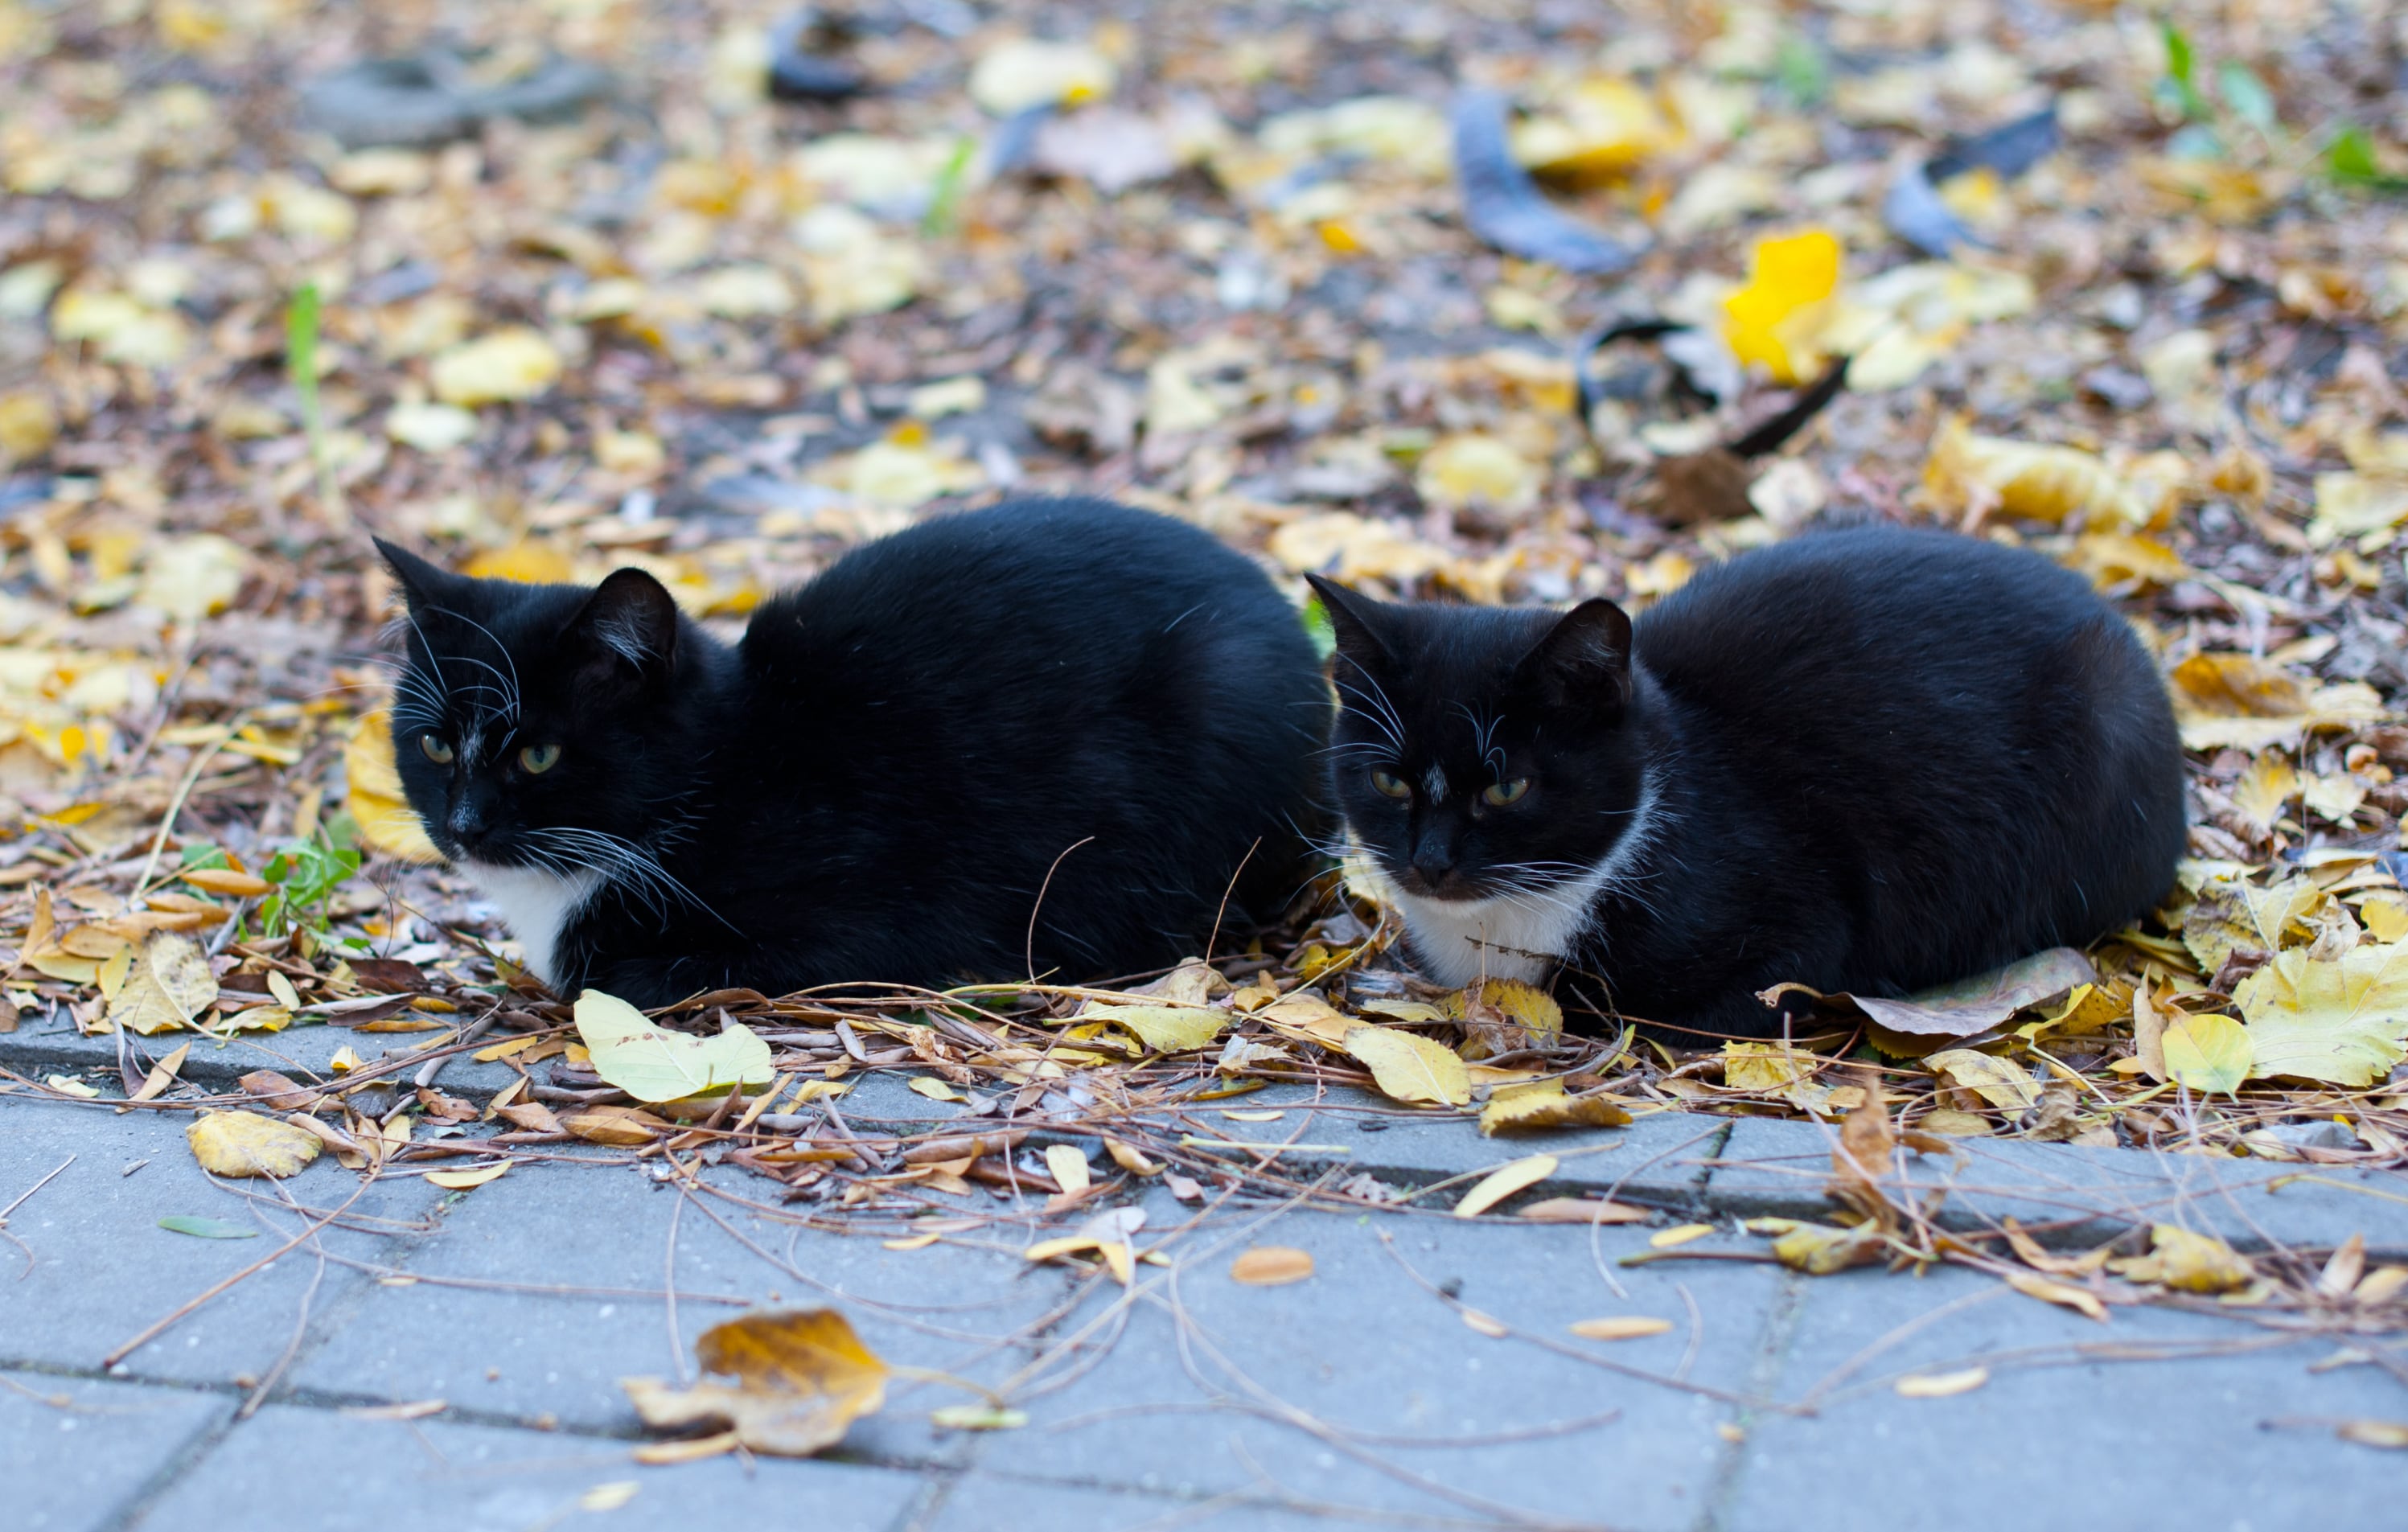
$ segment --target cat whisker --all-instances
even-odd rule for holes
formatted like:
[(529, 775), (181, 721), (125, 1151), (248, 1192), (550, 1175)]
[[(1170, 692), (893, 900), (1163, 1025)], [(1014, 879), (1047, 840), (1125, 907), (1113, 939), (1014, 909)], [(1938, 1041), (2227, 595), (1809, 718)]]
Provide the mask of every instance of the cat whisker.
[[(437, 609), (446, 615), (456, 618), (473, 627), (492, 643), (509, 668), (506, 710), (514, 716), (520, 709), (520, 685), (514, 659), (507, 646), (488, 628), (466, 614), (445, 609)], [(494, 672), (497, 680), (502, 679), (500, 672), (487, 664), (484, 667)]]

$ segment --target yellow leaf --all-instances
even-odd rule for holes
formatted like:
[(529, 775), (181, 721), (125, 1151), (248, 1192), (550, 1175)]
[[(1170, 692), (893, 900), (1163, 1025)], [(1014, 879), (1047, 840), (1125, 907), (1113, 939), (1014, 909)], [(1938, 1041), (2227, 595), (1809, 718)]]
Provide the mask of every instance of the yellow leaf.
[(1255, 1246), (1244, 1251), (1233, 1263), (1229, 1272), (1233, 1281), (1249, 1285), (1283, 1285), (1305, 1280), (1313, 1275), (1314, 1264), (1310, 1253), (1293, 1247)]
[(227, 868), (195, 868), (178, 874), (181, 881), (207, 893), (234, 897), (253, 897), (266, 895), (274, 885), (251, 874)]
[(1466, 1326), (1490, 1339), (1503, 1339), (1511, 1334), (1510, 1328), (1501, 1322), (1479, 1310), (1465, 1308), (1459, 1310), (1459, 1316)]
[(46, 1078), (45, 1083), (51, 1089), (69, 1095), (88, 1099), (99, 1097), (100, 1092), (89, 1084), (62, 1074), (53, 1074)]
[(136, 598), (139, 605), (190, 623), (227, 609), (238, 594), (251, 563), (251, 555), (241, 545), (224, 537), (207, 533), (160, 540), (144, 552), (141, 580)]
[(931, 1425), (943, 1430), (999, 1430), (1017, 1429), (1027, 1425), (1028, 1417), (1025, 1411), (981, 1403), (944, 1406), (931, 1411), (929, 1417)]
[(1560, 1165), (1555, 1156), (1541, 1153), (1515, 1160), (1489, 1173), (1469, 1190), (1453, 1210), (1455, 1218), (1472, 1219), (1502, 1201), (1554, 1174)]
[(706, 1330), (695, 1344), (696, 1359), (704, 1373), (736, 1380), (733, 1384), (706, 1381), (685, 1389), (653, 1378), (622, 1379), (622, 1385), (646, 1425), (668, 1429), (720, 1423), (734, 1430), (743, 1445), (756, 1452), (785, 1456), (809, 1456), (839, 1442), (852, 1422), (882, 1408), (889, 1368), (862, 1344), (844, 1317), (832, 1309), (767, 1311), (745, 1315)]
[(1645, 90), (1627, 79), (1600, 75), (1582, 80), (1553, 104), (1553, 110), (1525, 120), (1513, 129), (1511, 141), (1513, 157), (1540, 177), (1581, 186), (1619, 177), (1651, 155), (1677, 144), (1680, 136)]
[(1899, 1396), (1914, 1398), (1942, 1398), (1968, 1393), (1984, 1385), (1990, 1378), (1988, 1367), (1977, 1366), (1967, 1368), (1934, 1374), (1913, 1374), (1899, 1378), (1892, 1386)]
[[(1389, 998), (1375, 998), (1360, 1002), (1356, 1009), (1367, 1015), (1378, 1015), (1409, 1024), (1427, 1024), (1450, 1020), (1449, 1012), (1426, 1002)], [(1461, 1016), (1458, 1009), (1455, 1019)]]
[(2046, 1302), (2073, 1309), (2100, 1323), (2106, 1323), (2108, 1318), (2104, 1306), (2095, 1295), (2084, 1289), (2037, 1274), (2024, 1271), (2009, 1272), (2006, 1280), (2016, 1291)]
[(1954, 1049), (1933, 1053), (1925, 1061), (1931, 1068), (1946, 1074), (1954, 1084), (1975, 1093), (1993, 1106), (2011, 1112), (2025, 1112), (2038, 1104), (2041, 1087), (2026, 1070), (2010, 1061), (1971, 1050)]
[(2205, 1295), (2229, 1293), (2249, 1287), (2256, 1275), (2248, 1261), (2223, 1240), (2165, 1223), (2152, 1225), (2152, 1252), (2146, 1256), (2110, 1261), (2110, 1267), (2129, 1281), (2158, 1284), (2183, 1291)]
[(343, 752), (347, 778), (346, 807), (361, 827), (362, 840), (372, 849), (413, 863), (437, 863), (443, 858), (426, 836), (420, 817), (408, 806), (394, 765), (389, 710), (378, 709), (363, 716)]
[(1726, 338), (1741, 364), (1763, 363), (1778, 384), (1798, 385), (1817, 359), (1794, 347), (1799, 322), (1811, 318), (1809, 310), (1831, 298), (1838, 286), (1843, 252), (1838, 237), (1827, 230), (1811, 229), (1793, 236), (1759, 240), (1751, 251), (1749, 282), (1724, 300)]
[(502, 580), (523, 583), (561, 583), (573, 580), (574, 566), (568, 556), (552, 543), (523, 537), (506, 547), (479, 552), (468, 560), (462, 572), (474, 578)]
[(1536, 505), (1545, 482), (1544, 470), (1501, 438), (1484, 434), (1471, 433), (1448, 437), (1425, 454), (1419, 465), (1415, 484), (1426, 501), (1451, 508), (1485, 508), (1506, 515), (1517, 515)]
[(910, 1081), (909, 1087), (914, 1092), (934, 1100), (955, 1102), (966, 1099), (959, 1091), (942, 1080), (928, 1076), (916, 1076)]
[(2170, 587), (2194, 574), (2174, 551), (2157, 537), (2116, 532), (2093, 532), (2081, 537), (2061, 561), (2087, 576), (2102, 590), (2131, 590), (2143, 586)]
[(560, 1128), (585, 1141), (621, 1147), (638, 1147), (652, 1142), (667, 1124), (666, 1121), (633, 1108), (611, 1105), (595, 1105), (563, 1114), (558, 1118)]
[(453, 347), (438, 354), (431, 364), (430, 378), (437, 398), (443, 403), (466, 408), (534, 398), (549, 390), (560, 376), (564, 366), (559, 351), (541, 332), (522, 326), (503, 329)]
[(1716, 1232), (1713, 1224), (1694, 1223), (1670, 1227), (1658, 1231), (1650, 1237), (1649, 1245), (1656, 1249), (1670, 1249), (1700, 1238)]
[(2393, 1450), (2408, 1449), (2408, 1424), (2372, 1419), (2346, 1419), (2335, 1425), (2335, 1433), (2343, 1439), (2362, 1445)]
[(1544, 1199), (1525, 1207), (1518, 1214), (1523, 1220), (1537, 1223), (1596, 1224), (1622, 1224), (1646, 1222), (1652, 1215), (1648, 1210), (1626, 1204), (1589, 1198), (1556, 1197)]
[(2206, 975), (2212, 977), (2235, 951), (2268, 953), (2314, 939), (2310, 922), (2329, 896), (2306, 878), (2295, 878), (2262, 887), (2237, 877), (2219, 877), (2203, 883), (2183, 919), (2182, 940)]
[(2161, 1047), (2168, 1074), (2182, 1084), (2204, 1094), (2233, 1094), (2251, 1074), (2253, 1047), (2250, 1034), (2241, 1024), (2225, 1015), (2211, 1013), (2189, 1015), (2176, 1012), (2162, 1033)]
[(2075, 448), (1974, 435), (1961, 416), (1951, 416), (1937, 435), (1926, 465), (1925, 485), (1952, 509), (1999, 510), (2016, 519), (2060, 524), (2078, 516), (2089, 530), (2136, 529), (2162, 524), (2174, 509), (2173, 497), (2153, 480), (2149, 491), (2124, 477), (2094, 454)]
[(1774, 1236), (1773, 1253), (1783, 1265), (1811, 1275), (1828, 1275), (1879, 1258), (1887, 1247), (1878, 1225), (1870, 1223), (1846, 1227), (1783, 1218), (1750, 1219), (1746, 1225), (1752, 1232)]
[(1623, 1106), (1598, 1095), (1570, 1096), (1560, 1079), (1498, 1087), (1492, 1094), (1479, 1119), (1483, 1136), (1562, 1127), (1627, 1125), (1633, 1119)]
[(1066, 1144), (1056, 1144), (1046, 1147), (1044, 1157), (1049, 1171), (1066, 1194), (1075, 1196), (1087, 1191), (1093, 1185), (1089, 1164), (1083, 1153), (1076, 1148)]
[(1344, 1033), (1344, 1051), (1370, 1068), (1378, 1087), (1395, 1100), (1460, 1106), (1469, 1104), (1470, 1094), (1469, 1076), (1462, 1059), (1449, 1049), (1418, 1034), (1373, 1026), (1354, 1026)]
[(214, 1174), (235, 1178), (286, 1177), (294, 1174), (317, 1157), (322, 1146), (318, 1138), (290, 1124), (246, 1110), (208, 1112), (187, 1127), (188, 1143), (201, 1167)]
[(669, 1102), (726, 1086), (768, 1084), (775, 1077), (768, 1045), (740, 1023), (731, 1024), (714, 1037), (697, 1037), (659, 1026), (622, 999), (590, 989), (581, 993), (573, 1009), (578, 1033), (591, 1052), (594, 1069), (604, 1080), (645, 1102)]
[(2172, 699), (2185, 745), (2192, 749), (2210, 750), (2228, 747), (2251, 750), (2296, 740), (2307, 728), (2346, 725), (2376, 720), (2384, 713), (2380, 696), (2362, 682), (2344, 682), (2318, 687), (2269, 660), (2235, 653), (2198, 652), (2185, 658), (2169, 672)]
[(1584, 1339), (1606, 1341), (1643, 1338), (1667, 1333), (1674, 1328), (1672, 1322), (1658, 1317), (1626, 1315), (1597, 1318), (1576, 1322), (1569, 1326), (1570, 1332)]
[(205, 952), (191, 938), (179, 933), (161, 930), (150, 934), (107, 1012), (110, 1024), (146, 1035), (187, 1026), (219, 996), (219, 986)]
[(188, 1042), (179, 1046), (156, 1063), (148, 1073), (142, 1084), (128, 1099), (134, 1101), (148, 1101), (158, 1097), (176, 1078), (189, 1053), (192, 1045)]
[(1082, 103), (1110, 96), (1117, 80), (1117, 68), (1111, 59), (1091, 44), (1017, 37), (1007, 39), (983, 51), (972, 67), (968, 89), (971, 100), (992, 115), (1008, 118), (1031, 107)]
[(2358, 914), (2366, 929), (2381, 942), (2393, 943), (2408, 938), (2408, 905), (2395, 897), (2371, 898), (2358, 905)]
[(449, 1190), (466, 1190), (480, 1186), (498, 1179), (509, 1169), (512, 1162), (506, 1160), (470, 1169), (452, 1171), (430, 1171), (423, 1178), (430, 1184)]
[(1132, 1033), (1154, 1053), (1174, 1053), (1207, 1048), (1233, 1019), (1232, 1012), (1216, 1009), (1170, 1006), (1102, 1006), (1082, 1008), (1081, 1018), (1107, 1021)]
[(2234, 997), (2243, 1013), (2254, 1053), (2253, 1077), (2306, 1079), (2359, 1089), (2373, 1083), (2408, 1054), (2408, 943), (2361, 945), (2344, 952), (2335, 959), (2313, 961), (2307, 949), (2284, 950), (2238, 985)]
[(1776, 1094), (1807, 1079), (1820, 1061), (1777, 1043), (1727, 1041), (1724, 1045), (1724, 1081), (1730, 1089)]
[(1403, 585), (1455, 568), (1458, 561), (1454, 554), (1386, 523), (1340, 510), (1289, 521), (1275, 531), (1267, 542), (1267, 551), (1292, 572), (1324, 572), (1348, 581), (1377, 580)]
[(594, 1513), (605, 1513), (627, 1505), (639, 1493), (640, 1485), (634, 1481), (621, 1481), (598, 1484), (581, 1494), (577, 1501), (578, 1509)]
[(1314, 1042), (1327, 1048), (1344, 1049), (1346, 1035), (1361, 1024), (1337, 1010), (1319, 995), (1304, 990), (1275, 1000), (1254, 1012), (1283, 1036)]
[(2272, 751), (2258, 755), (2233, 786), (2229, 795), (2235, 807), (2261, 828), (2272, 829), (2290, 800), (2300, 793), (2300, 776), (2288, 758)]
[(2315, 514), (2307, 529), (2310, 541), (2318, 548), (2329, 547), (2344, 538), (2387, 531), (2408, 521), (2408, 479), (2395, 475), (2349, 472), (2326, 472), (2315, 476)]

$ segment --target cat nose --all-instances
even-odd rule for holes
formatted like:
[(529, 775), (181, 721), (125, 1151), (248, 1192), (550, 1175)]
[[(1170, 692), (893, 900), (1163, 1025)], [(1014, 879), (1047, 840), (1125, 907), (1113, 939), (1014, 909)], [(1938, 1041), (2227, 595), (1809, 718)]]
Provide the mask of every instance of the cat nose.
[(1440, 834), (1426, 834), (1417, 839), (1411, 859), (1411, 866), (1425, 881), (1433, 884), (1441, 881), (1451, 872), (1455, 861), (1452, 848)]

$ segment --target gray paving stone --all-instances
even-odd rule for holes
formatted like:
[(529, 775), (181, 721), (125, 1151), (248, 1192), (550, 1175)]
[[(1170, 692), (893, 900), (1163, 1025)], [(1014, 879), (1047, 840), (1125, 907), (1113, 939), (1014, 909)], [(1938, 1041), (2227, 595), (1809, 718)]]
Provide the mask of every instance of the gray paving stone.
[[(1018, 1251), (947, 1244), (911, 1252), (889, 1252), (875, 1238), (805, 1230), (700, 1195), (680, 1213), (681, 1193), (640, 1169), (529, 1164), (466, 1196), (447, 1213), (442, 1230), (409, 1252), (408, 1272), (417, 1277), (522, 1285), (520, 1292), (451, 1286), (436, 1281), (374, 1287), (296, 1372), (297, 1386), (333, 1396), (402, 1401), (440, 1398), (480, 1412), (632, 1434), (640, 1428), (617, 1381), (630, 1375), (675, 1376), (700, 1331), (754, 1306), (838, 1306), (872, 1350), (889, 1360), (992, 1381), (1025, 1359), (1012, 1338), (1067, 1296), (1067, 1273), (1028, 1267)], [(925, 1412), (962, 1396), (928, 1384), (896, 1383), (885, 1412), (857, 1424), (846, 1445), (856, 1455), (896, 1461), (959, 1458), (966, 1439), (931, 1433)], [(664, 1292), (674, 1214), (677, 1307), (674, 1342)], [(711, 1178), (741, 1197), (760, 1197), (770, 1183), (735, 1173)], [(710, 1216), (716, 1212), (761, 1249), (750, 1249)]]
[[(990, 1441), (980, 1468), (1198, 1499), (1234, 1494), (1343, 1507), (1372, 1514), (1498, 1515), (1498, 1508), (1635, 1528), (1686, 1527), (1699, 1513), (1731, 1405), (1546, 1350), (1529, 1340), (1484, 1336), (1408, 1275), (1398, 1255), (1432, 1283), (1457, 1285), (1463, 1302), (1540, 1339), (1565, 1343), (1616, 1367), (1670, 1376), (1690, 1350), (1686, 1287), (1703, 1322), (1690, 1379), (1729, 1391), (1748, 1378), (1778, 1273), (1766, 1266), (1699, 1262), (1620, 1269), (1613, 1258), (1645, 1247), (1645, 1231), (1287, 1212), (1250, 1230), (1242, 1219), (1185, 1235), (1169, 1247), (1180, 1265), (1168, 1277), (1146, 1267), (1124, 1331), (1074, 1388), (1029, 1399), (1030, 1427)], [(1236, 1252), (1255, 1243), (1299, 1245), (1316, 1261), (1311, 1280), (1279, 1288), (1239, 1285), (1228, 1274)], [(1614, 1343), (1581, 1342), (1566, 1330), (1577, 1319), (1635, 1313), (1673, 1320), (1671, 1334)], [(1290, 1409), (1351, 1435), (1331, 1440), (1293, 1421), (1247, 1410), (1249, 1403), (1275, 1415)], [(1157, 1196), (1148, 1233), (1170, 1227), (1179, 1215)], [(1069, 1328), (1092, 1322), (1117, 1294), (1098, 1294)], [(1629, 1295), (1617, 1298), (1598, 1272), (1600, 1259)]]
[(0, 1484), (7, 1485), (6, 1524), (19, 1532), (76, 1532), (104, 1525), (150, 1481), (201, 1436), (233, 1414), (235, 1405), (222, 1396), (188, 1390), (18, 1372), (0, 1374)]
[[(2291, 1527), (2397, 1525), (2401, 1515), (2397, 1455), (2342, 1442), (2328, 1429), (2264, 1427), (2282, 1417), (2402, 1417), (2400, 1385), (2366, 1365), (2316, 1374), (2306, 1368), (2334, 1352), (2336, 1341), (2285, 1339), (2219, 1316), (2118, 1308), (2108, 1325), (2014, 1294), (1986, 1277), (1952, 1267), (1919, 1278), (1867, 1270), (1799, 1281), (1803, 1300), (1780, 1373), (1777, 1397), (1793, 1405), (1869, 1347), (1897, 1338), (1849, 1379), (1870, 1387), (1846, 1397), (1834, 1391), (1816, 1415), (1765, 1412), (1755, 1418), (1715, 1526), (1722, 1532), (1795, 1532), (1799, 1527), (1915, 1525), (1934, 1518), (1961, 1532), (2019, 1532), (2028, 1527), (2188, 1528), (2202, 1532), (2284, 1532)], [(1989, 1358), (1994, 1370), (1986, 1385), (1949, 1398), (1899, 1397), (1887, 1381), (1901, 1371), (1956, 1371)], [(2165, 1345), (2204, 1353), (2179, 1359), (2120, 1360)], [(2011, 1367), (2006, 1352), (2065, 1365)]]
[[(629, 1532), (664, 1525), (736, 1526), (805, 1525), (816, 1532), (885, 1532), (922, 1492), (916, 1474), (838, 1463), (756, 1458), (749, 1467), (729, 1456), (674, 1467), (639, 1467), (622, 1442), (430, 1420), (405, 1423), (363, 1420), (321, 1410), (271, 1406), (237, 1427), (205, 1461), (182, 1475), (130, 1525), (146, 1532), (248, 1532), (263, 1526), (308, 1527), (308, 1532), (388, 1532), (397, 1525), (458, 1532), (518, 1532), (560, 1525)], [(613, 1509), (592, 1509), (623, 1494), (611, 1486), (633, 1486), (634, 1494)]]
[[(2051, 1244), (2088, 1246), (2159, 1221), (2220, 1234), (2247, 1251), (2278, 1246), (2327, 1250), (2361, 1232), (2372, 1253), (2408, 1257), (2408, 1176), (2355, 1167), (2282, 1164), (2218, 1155), (2091, 1148), (2023, 1139), (1956, 1139), (1959, 1156), (1909, 1155), (1907, 1185), (1913, 1195), (1943, 1188), (1949, 1196), (1938, 1221), (1953, 1228), (1993, 1228), (2012, 1216)], [(1705, 1189), (1705, 1203), (1722, 1215), (1825, 1217), (1831, 1210), (1823, 1194), (1834, 1132), (1813, 1123), (1742, 1118), (1716, 1159)]]
[[(32, 1250), (33, 1267), (21, 1281), (10, 1269), (0, 1307), (0, 1361), (36, 1362), (97, 1370), (106, 1354), (182, 1304), (268, 1253), (303, 1225), (280, 1209), (267, 1215), (256, 1238), (211, 1239), (168, 1232), (156, 1225), (168, 1214), (197, 1215), (252, 1224), (251, 1206), (235, 1192), (211, 1184), (194, 1161), (184, 1138), (187, 1117), (0, 1097), (0, 1204), (12, 1198), (72, 1156), (72, 1163), (10, 1216), (8, 1231)], [(245, 1280), (126, 1358), (122, 1368), (130, 1376), (215, 1382), (265, 1374), (292, 1340), (319, 1265), (305, 1246)], [(351, 1206), (353, 1213), (406, 1222), (423, 1218), (442, 1194), (413, 1178), (378, 1181)], [(304, 1206), (332, 1209), (357, 1190), (357, 1178), (323, 1158), (280, 1185)], [(330, 1261), (308, 1309), (321, 1321), (365, 1278)], [(329, 1252), (355, 1259), (380, 1259), (392, 1242), (374, 1235), (336, 1229), (322, 1236)], [(0, 1246), (0, 1261), (19, 1261), (22, 1253)]]
[(916, 1525), (914, 1532), (996, 1532), (999, 1528), (1080, 1527), (1082, 1532), (1325, 1532), (1331, 1528), (1362, 1525), (1354, 1519), (1333, 1520), (1303, 1510), (1237, 1495), (1197, 1501), (1037, 1480), (974, 1468), (950, 1488), (935, 1516)]
[[(296, 1024), (279, 1032), (240, 1033), (224, 1038), (184, 1031), (126, 1039), (142, 1060), (157, 1059), (183, 1043), (192, 1045), (179, 1078), (214, 1091), (229, 1090), (242, 1073), (272, 1068), (307, 1082), (335, 1078), (329, 1061), (346, 1045), (374, 1065), (387, 1058), (408, 1059), (409, 1074), (425, 1061), (412, 1057), (412, 1045), (443, 1036), (439, 1033), (367, 1033), (331, 1024)], [(80, 1035), (63, 1015), (58, 1021), (27, 1021), (15, 1032), (0, 1034), (0, 1065), (36, 1078), (60, 1071), (88, 1079), (110, 1095), (120, 1095), (117, 1037)], [(480, 1100), (517, 1078), (517, 1072), (502, 1063), (481, 1064), (466, 1055), (448, 1061), (438, 1078), (442, 1088), (453, 1094)]]

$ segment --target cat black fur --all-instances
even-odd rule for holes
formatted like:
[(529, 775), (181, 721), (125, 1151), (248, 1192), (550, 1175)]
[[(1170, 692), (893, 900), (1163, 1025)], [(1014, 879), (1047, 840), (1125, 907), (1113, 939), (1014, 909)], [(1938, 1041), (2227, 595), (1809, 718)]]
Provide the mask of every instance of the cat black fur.
[[(2134, 634), (2081, 580), (2033, 553), (1946, 534), (1878, 527), (1812, 535), (1710, 566), (1632, 623), (1612, 603), (1590, 600), (1570, 611), (1384, 605), (1316, 579), (1338, 631), (1342, 711), (1333, 747), (1335, 803), (1401, 895), (1416, 957), (1448, 982), (1489, 973), (1538, 978), (1553, 967), (1598, 1010), (1703, 1033), (1775, 1034), (1782, 1018), (1753, 993), (1788, 980), (1823, 990), (1896, 996), (1976, 973), (2055, 944), (2081, 944), (2148, 909), (2170, 886), (2186, 838), (2179, 740), (2162, 682)], [(1543, 952), (1495, 948), (1490, 932), (1561, 937)], [(1480, 796), (1484, 787), (1527, 780), (1521, 799), (1502, 808)], [(1411, 785), (1409, 801), (1376, 790), (1374, 768)], [(1493, 910), (1468, 937), (1465, 911)]]
[[(1326, 685), (1297, 614), (1254, 566), (1195, 527), (1097, 500), (1031, 500), (933, 521), (852, 551), (805, 586), (764, 603), (733, 647), (686, 619), (651, 576), (623, 568), (595, 588), (467, 580), (380, 543), (407, 594), (408, 666), (394, 710), (395, 754), (408, 798), (438, 849), (488, 886), (547, 886), (530, 867), (605, 879), (561, 929), (541, 975), (566, 994), (592, 985), (645, 1007), (730, 985), (774, 993), (866, 981), (930, 984), (1026, 975), (1070, 980), (1155, 969), (1200, 949), (1243, 862), (1222, 940), (1295, 891), (1329, 711)], [(557, 763), (534, 774), (520, 752), (555, 743)], [(420, 743), (432, 734), (455, 758), (439, 766)]]

